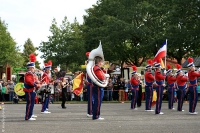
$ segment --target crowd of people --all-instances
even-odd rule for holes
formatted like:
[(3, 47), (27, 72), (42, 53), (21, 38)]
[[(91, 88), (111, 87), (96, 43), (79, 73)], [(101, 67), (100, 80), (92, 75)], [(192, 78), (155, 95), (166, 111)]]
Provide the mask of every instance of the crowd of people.
[[(131, 96), (130, 91), (131, 87), (130, 84), (130, 80), (125, 80), (124, 78), (120, 78), (120, 76), (116, 75), (113, 76), (113, 77), (109, 79), (109, 83), (107, 87), (104, 88), (105, 94), (103, 100), (108, 101), (118, 101), (123, 102), (129, 100), (131, 100)], [(55, 89), (55, 93), (51, 95), (51, 99), (50, 102), (53, 103), (54, 101), (58, 101), (62, 100), (63, 91), (62, 86), (63, 88), (63, 80), (69, 85), (65, 86), (66, 90), (66, 101), (87, 101), (87, 93), (86, 84), (84, 84), (83, 93), (79, 96), (78, 96), (73, 93), (72, 84), (70, 83), (71, 79), (67, 77), (60, 80), (53, 81), (54, 84), (53, 85)], [(0, 81), (0, 100), (3, 101), (9, 101), (14, 103), (18, 103), (19, 99), (23, 101), (25, 97), (19, 96), (14, 92), (14, 88), (16, 84), (15, 81), (11, 80), (6, 81), (8, 82), (2, 81)], [(38, 100), (34, 103), (41, 103), (41, 95), (37, 95)], [(119, 89), (122, 94), (119, 97)]]
[(1, 91), (0, 95), (0, 99), (2, 102), (6, 101), (10, 101), (16, 103), (17, 103), (19, 98), (18, 97), (14, 92), (14, 90), (15, 82), (12, 80), (7, 80), (9, 81), (4, 80), (2, 81), (0, 81), (0, 93)]

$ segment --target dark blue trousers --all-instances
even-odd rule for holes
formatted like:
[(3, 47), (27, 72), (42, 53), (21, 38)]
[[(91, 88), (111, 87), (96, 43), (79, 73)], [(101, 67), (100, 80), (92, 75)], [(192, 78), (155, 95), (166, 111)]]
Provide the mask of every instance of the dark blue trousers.
[[(49, 94), (45, 94), (45, 99), (43, 103), (42, 101), (42, 108), (41, 112), (47, 111), (45, 110), (48, 108), (49, 100)], [(42, 98), (44, 96), (43, 94)]]
[(46, 108), (48, 109), (49, 108), (49, 104), (50, 94), (48, 94), (48, 95), (47, 99), (48, 97), (46, 104)]
[[(37, 92), (34, 92), (35, 94), (33, 94), (34, 104), (33, 103), (33, 108), (34, 110), (35, 101), (36, 93)], [(34, 115), (33, 111), (32, 109), (32, 115)]]
[(177, 93), (178, 103), (177, 111), (182, 111), (182, 108), (185, 95), (185, 89), (179, 89)]
[(92, 92), (94, 100), (94, 103), (92, 107), (93, 119), (98, 119), (100, 116), (100, 111), (102, 100), (104, 95), (104, 91), (103, 88), (97, 87), (98, 86), (93, 86), (92, 88)]
[(193, 113), (194, 111), (195, 113), (196, 104), (197, 106), (198, 97), (197, 86), (189, 86), (189, 112)]
[(92, 85), (88, 84), (90, 85), (87, 85), (87, 93), (88, 101), (87, 114), (92, 115), (92, 110), (93, 102), (92, 89)]
[(131, 105), (131, 109), (134, 109), (136, 105), (137, 101), (138, 94), (138, 90), (136, 89), (131, 89), (132, 95)]
[(151, 110), (152, 103), (153, 91), (153, 90), (152, 86), (145, 86), (145, 94), (146, 106), (145, 110)]
[(173, 108), (174, 98), (174, 90), (175, 92), (174, 87), (169, 87), (168, 90), (168, 109), (172, 109)]
[(25, 120), (26, 120), (30, 119), (33, 114), (33, 110), (35, 101), (35, 94), (36, 96), (35, 92), (25, 92), (26, 98), (26, 107)]
[(161, 110), (162, 104), (163, 91), (164, 87), (159, 85), (159, 86), (156, 87), (157, 97), (156, 103), (156, 107), (155, 114), (159, 114)]

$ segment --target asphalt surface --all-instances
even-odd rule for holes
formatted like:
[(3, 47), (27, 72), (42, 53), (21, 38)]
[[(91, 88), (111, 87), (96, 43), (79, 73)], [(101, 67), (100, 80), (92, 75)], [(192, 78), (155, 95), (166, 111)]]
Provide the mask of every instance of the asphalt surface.
[[(92, 120), (92, 118), (86, 117), (87, 104), (67, 104), (67, 109), (62, 109), (60, 104), (50, 104), (50, 108), (51, 114), (40, 114), (41, 104), (36, 104), (34, 108), (34, 114), (38, 116), (36, 121), (24, 121), (25, 108), (25, 104), (6, 104), (2, 105), (2, 109), (0, 112), (0, 132), (13, 133), (77, 133), (200, 133), (200, 114), (196, 115), (189, 115), (188, 111), (190, 105), (186, 104), (183, 105), (184, 112), (178, 112), (175, 110), (168, 110), (167, 103), (163, 103), (162, 110), (164, 113), (164, 115), (155, 115), (155, 112), (146, 112), (144, 109), (144, 102), (138, 110), (130, 110), (130, 103), (113, 103), (111, 104), (107, 103), (103, 103), (101, 110), (101, 117), (105, 117), (105, 120)], [(200, 111), (200, 105), (197, 105), (196, 111)], [(177, 103), (175, 103), (175, 107), (177, 107)]]

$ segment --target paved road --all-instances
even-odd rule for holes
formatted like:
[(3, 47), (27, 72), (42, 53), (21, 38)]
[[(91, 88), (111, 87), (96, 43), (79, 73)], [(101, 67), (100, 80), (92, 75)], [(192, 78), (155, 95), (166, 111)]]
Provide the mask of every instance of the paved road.
[[(86, 104), (67, 104), (67, 109), (62, 109), (60, 104), (51, 104), (50, 107), (51, 114), (40, 114), (41, 105), (35, 105), (34, 112), (38, 117), (36, 121), (25, 121), (24, 118), (25, 108), (25, 104), (7, 104), (3, 105), (3, 110), (0, 111), (0, 128), (0, 132), (13, 133), (30, 133), (28, 132), (37, 133), (200, 133), (200, 114), (196, 115), (188, 115), (188, 104), (184, 104), (183, 109), (186, 111), (182, 112), (178, 112), (173, 110), (167, 110), (167, 103), (163, 103), (162, 111), (166, 114), (162, 115), (155, 115), (154, 112), (144, 112), (144, 102), (142, 107), (137, 110), (130, 110), (130, 104), (128, 103), (120, 104), (122, 103), (116, 103), (110, 104), (106, 104), (102, 104), (101, 115), (106, 120), (94, 120), (86, 117)], [(197, 105), (197, 111), (200, 111), (200, 105)], [(174, 105), (177, 106), (177, 104)]]

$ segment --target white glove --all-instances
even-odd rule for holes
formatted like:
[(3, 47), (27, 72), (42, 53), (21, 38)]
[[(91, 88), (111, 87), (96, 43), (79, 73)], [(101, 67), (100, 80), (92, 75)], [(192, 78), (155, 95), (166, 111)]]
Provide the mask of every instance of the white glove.
[(200, 71), (200, 68), (198, 68), (198, 71)]
[(184, 75), (188, 77), (188, 73), (187, 73)]
[(174, 76), (177, 76), (177, 73), (175, 73)]
[(105, 77), (108, 78), (111, 76), (109, 74), (105, 74)]
[(164, 88), (166, 85), (167, 84), (163, 84)]
[(164, 70), (164, 74), (168, 73), (166, 72), (168, 71)]

